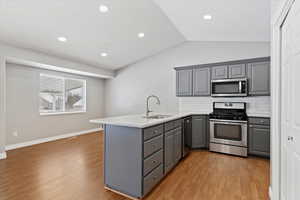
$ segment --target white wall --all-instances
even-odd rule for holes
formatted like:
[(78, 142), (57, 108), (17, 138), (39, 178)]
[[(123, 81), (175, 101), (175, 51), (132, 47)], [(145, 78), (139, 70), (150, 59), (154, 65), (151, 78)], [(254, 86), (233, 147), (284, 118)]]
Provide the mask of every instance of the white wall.
[(218, 99), (211, 97), (187, 97), (179, 98), (179, 112), (190, 112), (211, 113), (213, 109), (212, 105), (214, 101), (224, 102), (228, 101), (233, 102), (246, 102), (247, 104), (247, 108), (246, 108), (248, 116), (253, 116), (270, 117), (271, 115), (271, 109), (270, 104), (271, 106), (270, 96), (261, 96), (257, 97), (251, 97), (229, 98), (216, 98)]
[(6, 114), (5, 112), (6, 106), (5, 102), (6, 98), (5, 86), (6, 82), (6, 75), (5, 70), (7, 69), (6, 66), (8, 62), (19, 63), (29, 63), (36, 67), (48, 67), (57, 68), (57, 70), (67, 71), (71, 71), (75, 73), (82, 73), (97, 77), (113, 77), (115, 73), (111, 70), (108, 70), (75, 62), (72, 61), (51, 56), (41, 53), (33, 51), (27, 49), (23, 49), (0, 43), (0, 104), (0, 155), (4, 151), (6, 139), (5, 138), (6, 134), (6, 130), (5, 126), (6, 126), (5, 120)]
[[(7, 82), (6, 86), (7, 90), (6, 99), (7, 99), (6, 114), (7, 127), (6, 128), (6, 145), (13, 144), (59, 135), (97, 128), (97, 126), (89, 123), (89, 120), (95, 118), (103, 116), (104, 110), (104, 80), (100, 79), (74, 75), (64, 73), (45, 70), (12, 64), (8, 64), (6, 69), (7, 73)], [(78, 114), (55, 115), (47, 116), (40, 116), (39, 111), (39, 74), (41, 73), (60, 75), (87, 80), (87, 112)], [(12, 136), (14, 131), (18, 132), (18, 137)]]
[(41, 65), (48, 65), (52, 67), (58, 67), (63, 69), (76, 71), (94, 74), (95, 75), (101, 77), (101, 76), (106, 77), (110, 77), (114, 76), (114, 72), (111, 70), (101, 68), (88, 65), (56, 57), (51, 56), (41, 53), (33, 51), (27, 49), (23, 49), (0, 43), (0, 55), (4, 57), (7, 61), (12, 60), (14, 60), (14, 64), (16, 61), (30, 62), (37, 63)]
[(118, 115), (143, 113), (145, 110), (145, 99), (148, 95), (153, 94), (158, 95), (162, 101), (160, 106), (152, 106), (155, 111), (166, 112), (179, 112), (179, 98), (176, 97), (175, 90), (175, 81), (176, 75), (174, 67), (215, 62), (218, 62), (259, 57), (270, 56), (270, 44), (266, 42), (187, 42), (183, 44), (137, 63), (129, 66), (126, 68), (119, 70), (114, 79), (106, 80), (105, 84), (106, 98), (105, 110), (106, 116), (113, 116)]
[(6, 102), (5, 104), (6, 97), (5, 99), (6, 87), (6, 69), (5, 58), (0, 56), (0, 155), (5, 149), (4, 150), (5, 142), (5, 129), (6, 124), (5, 119), (5, 112), (6, 106), (5, 108)]

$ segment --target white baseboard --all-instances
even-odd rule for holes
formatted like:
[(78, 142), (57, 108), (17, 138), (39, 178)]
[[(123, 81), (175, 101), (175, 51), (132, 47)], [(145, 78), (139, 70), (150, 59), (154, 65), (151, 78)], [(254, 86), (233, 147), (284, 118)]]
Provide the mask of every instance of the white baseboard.
[(272, 189), (270, 185), (269, 187), (269, 196), (270, 200), (272, 200)]
[(0, 161), (2, 159), (6, 159), (7, 155), (6, 156), (6, 152), (2, 152), (1, 154), (0, 152)]
[(57, 140), (62, 139), (63, 139), (80, 135), (86, 134), (103, 130), (102, 128), (95, 128), (97, 129), (92, 129), (78, 132), (65, 134), (51, 137), (38, 139), (36, 140), (20, 143), (5, 146), (6, 151), (15, 149), (25, 147), (34, 145), (43, 143)]

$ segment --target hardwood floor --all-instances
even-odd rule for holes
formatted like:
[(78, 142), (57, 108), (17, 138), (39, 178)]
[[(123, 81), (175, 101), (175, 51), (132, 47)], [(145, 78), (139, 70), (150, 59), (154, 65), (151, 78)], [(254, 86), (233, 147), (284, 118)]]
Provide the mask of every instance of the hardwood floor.
[[(8, 152), (8, 159), (0, 161), (0, 200), (101, 200), (121, 200), (126, 198), (111, 192), (104, 189), (103, 180), (103, 134), (92, 133), (87, 135), (51, 142), (11, 151)], [(247, 159), (203, 151), (197, 151), (192, 153), (175, 168), (159, 185), (152, 193), (144, 199), (149, 200), (220, 200), (268, 200), (269, 175), (269, 161), (265, 159), (250, 157)]]

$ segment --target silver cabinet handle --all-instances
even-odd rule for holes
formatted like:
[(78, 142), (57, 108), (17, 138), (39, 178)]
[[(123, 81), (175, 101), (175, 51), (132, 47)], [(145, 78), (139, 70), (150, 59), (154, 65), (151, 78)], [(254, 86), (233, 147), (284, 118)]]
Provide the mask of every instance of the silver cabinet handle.
[(249, 125), (250, 128), (255, 127), (253, 125)]

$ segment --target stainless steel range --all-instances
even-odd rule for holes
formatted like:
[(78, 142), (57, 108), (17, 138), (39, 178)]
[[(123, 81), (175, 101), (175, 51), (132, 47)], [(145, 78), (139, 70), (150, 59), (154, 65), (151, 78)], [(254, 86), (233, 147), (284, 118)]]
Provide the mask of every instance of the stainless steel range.
[(247, 123), (248, 125), (246, 110), (246, 103), (242, 102), (213, 102), (213, 113), (209, 114), (210, 128), (210, 145), (209, 147), (210, 151), (218, 152), (246, 157), (247, 157), (248, 148), (247, 145)]

